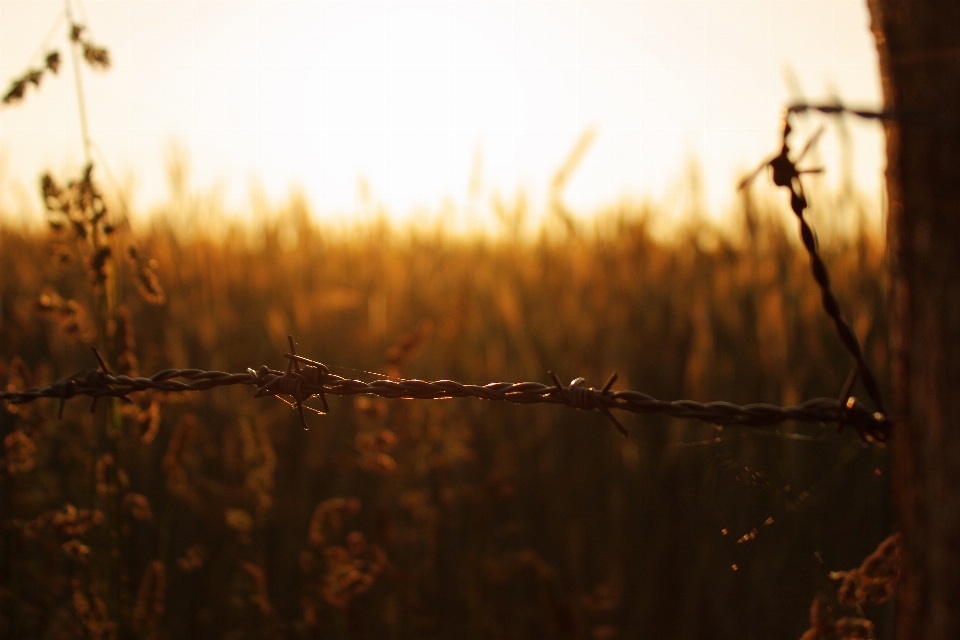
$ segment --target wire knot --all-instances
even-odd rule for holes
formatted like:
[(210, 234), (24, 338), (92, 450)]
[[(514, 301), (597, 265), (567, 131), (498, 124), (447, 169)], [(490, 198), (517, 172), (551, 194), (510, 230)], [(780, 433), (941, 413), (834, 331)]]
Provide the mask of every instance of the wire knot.
[[(90, 409), (91, 413), (95, 412), (99, 395), (107, 395), (111, 390), (111, 373), (104, 360), (95, 347), (93, 353), (98, 362), (100, 368), (78, 373), (68, 378), (57, 381), (49, 385), (52, 397), (58, 397), (60, 401), (57, 414), (57, 419), (62, 419), (65, 401), (76, 395), (87, 395), (93, 397)], [(126, 402), (130, 402), (125, 394), (111, 394)]]
[(317, 362), (316, 365), (306, 365), (300, 371), (300, 375), (303, 380), (304, 381), (310, 384), (319, 385), (323, 385), (323, 376), (329, 374), (329, 370), (323, 365)]
[(311, 394), (304, 395), (302, 388), (303, 381), (300, 376), (296, 375), (296, 372), (287, 372), (277, 379), (275, 387), (277, 393), (289, 395), (297, 399), (304, 400), (310, 397)]
[(247, 369), (248, 374), (251, 376), (255, 385), (260, 388), (269, 383), (273, 379), (273, 375), (269, 368), (265, 365), (261, 365), (256, 371), (251, 368)]
[(579, 377), (573, 380), (567, 387), (563, 386), (554, 372), (548, 371), (555, 385), (549, 392), (557, 397), (567, 406), (580, 410), (598, 410), (606, 416), (624, 437), (629, 437), (628, 431), (609, 409), (608, 404), (605, 400), (611, 393), (610, 389), (617, 378), (617, 374), (613, 373), (603, 387), (599, 390), (585, 385), (585, 378)]
[(838, 422), (838, 431), (845, 426), (850, 426), (855, 429), (863, 440), (867, 442), (886, 442), (891, 425), (890, 421), (884, 413), (877, 411), (872, 411), (851, 395), (840, 407), (840, 412)]
[[(296, 345), (292, 336), (288, 336), (291, 353), (284, 354), (288, 360), (287, 369), (282, 375), (278, 375), (263, 365), (256, 373), (248, 369), (258, 387), (254, 397), (262, 397), (266, 395), (287, 395), (293, 398), (294, 406), (298, 413), (301, 425), (306, 430), (308, 428), (303, 411), (303, 402), (316, 395), (320, 397), (324, 409), (321, 413), (325, 414), (329, 413), (329, 408), (324, 392), (317, 393), (308, 389), (304, 389), (304, 384), (323, 387), (323, 376), (329, 373), (327, 367), (320, 363), (296, 355)], [(300, 362), (308, 363), (301, 369)]]
[(881, 411), (872, 411), (851, 394), (854, 385), (859, 375), (859, 369), (854, 368), (851, 372), (846, 381), (839, 397), (838, 431), (842, 430), (844, 426), (852, 426), (865, 442), (886, 442), (892, 424), (888, 417)]
[(566, 389), (562, 389), (566, 405), (581, 410), (594, 410), (602, 406), (598, 399), (599, 392), (591, 387), (585, 386), (585, 378), (579, 377), (572, 381)]

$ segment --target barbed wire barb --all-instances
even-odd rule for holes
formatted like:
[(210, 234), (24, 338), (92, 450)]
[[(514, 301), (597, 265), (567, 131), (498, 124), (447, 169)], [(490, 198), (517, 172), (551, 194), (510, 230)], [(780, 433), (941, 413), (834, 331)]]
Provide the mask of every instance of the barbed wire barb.
[(547, 372), (554, 382), (555, 386), (552, 393), (558, 394), (564, 403), (574, 408), (582, 410), (599, 410), (620, 432), (625, 438), (629, 438), (629, 433), (619, 420), (610, 412), (609, 408), (599, 401), (598, 397), (608, 394), (617, 377), (615, 372), (611, 375), (607, 382), (599, 392), (591, 387), (584, 386), (585, 378), (579, 377), (570, 382), (569, 387), (564, 387), (557, 376), (552, 370)]

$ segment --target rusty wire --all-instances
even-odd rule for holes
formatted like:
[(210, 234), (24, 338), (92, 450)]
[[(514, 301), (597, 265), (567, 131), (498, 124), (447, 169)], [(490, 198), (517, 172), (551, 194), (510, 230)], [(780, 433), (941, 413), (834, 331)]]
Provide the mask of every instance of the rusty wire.
[(765, 168), (770, 167), (774, 184), (779, 187), (789, 189), (791, 194), (791, 208), (798, 219), (801, 239), (811, 261), (812, 274), (821, 291), (821, 300), (823, 308), (832, 321), (843, 344), (855, 360), (856, 366), (848, 378), (841, 393), (840, 402), (842, 406), (854, 406), (859, 402), (850, 394), (858, 378), (862, 380), (867, 393), (877, 409), (875, 415), (876, 421), (884, 423), (884, 432), (888, 431), (890, 426), (877, 381), (865, 360), (858, 338), (849, 324), (842, 316), (838, 301), (833, 293), (827, 268), (819, 253), (816, 235), (804, 216), (808, 204), (800, 177), (806, 173), (819, 173), (823, 169), (800, 169), (796, 166), (823, 132), (822, 128), (813, 135), (795, 159), (791, 159), (788, 138), (792, 130), (789, 119), (792, 114), (811, 109), (827, 114), (851, 113), (863, 117), (884, 117), (881, 113), (853, 111), (838, 105), (793, 105), (787, 109), (784, 121), (781, 150), (778, 154), (765, 161), (750, 175), (740, 182), (739, 188), (743, 189)]
[(575, 409), (601, 411), (625, 437), (628, 431), (613, 414), (612, 409), (644, 414), (660, 413), (677, 418), (697, 419), (714, 424), (765, 427), (791, 420), (837, 424), (839, 428), (851, 425), (866, 441), (886, 440), (888, 423), (882, 414), (872, 412), (854, 399), (817, 398), (789, 408), (760, 403), (741, 406), (726, 402), (703, 403), (689, 400), (659, 400), (639, 391), (611, 390), (617, 374), (613, 374), (601, 389), (586, 386), (584, 378), (577, 378), (565, 387), (552, 372), (553, 385), (536, 382), (496, 382), (483, 385), (469, 384), (449, 380), (427, 381), (412, 379), (379, 379), (368, 381), (348, 379), (331, 373), (323, 364), (297, 355), (294, 346), (285, 356), (289, 363), (285, 372), (264, 366), (241, 373), (187, 369), (165, 369), (149, 377), (132, 377), (111, 374), (101, 362), (101, 368), (82, 372), (42, 387), (21, 391), (0, 391), (0, 398), (12, 404), (22, 404), (41, 398), (52, 398), (61, 400), (59, 416), (66, 400), (80, 396), (93, 398), (112, 397), (126, 399), (129, 394), (147, 390), (170, 392), (205, 391), (216, 387), (242, 385), (258, 387), (254, 397), (289, 396), (294, 400), (302, 425), (306, 427), (302, 403), (313, 396), (319, 396), (328, 412), (325, 395), (349, 396), (365, 394), (394, 399), (437, 399), (467, 397), (523, 404), (561, 404)]

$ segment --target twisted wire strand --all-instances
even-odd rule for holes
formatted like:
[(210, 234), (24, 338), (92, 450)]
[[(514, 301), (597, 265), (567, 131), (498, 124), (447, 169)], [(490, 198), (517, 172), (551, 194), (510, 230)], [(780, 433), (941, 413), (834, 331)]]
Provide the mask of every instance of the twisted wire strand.
[[(790, 189), (791, 195), (791, 208), (798, 220), (802, 242), (810, 258), (813, 277), (820, 289), (822, 307), (833, 322), (841, 341), (856, 361), (856, 370), (861, 379), (868, 394), (880, 413), (886, 414), (878, 383), (865, 359), (857, 336), (847, 321), (843, 318), (837, 298), (833, 292), (827, 268), (819, 253), (815, 234), (805, 217), (804, 212), (808, 205), (800, 178), (801, 171), (797, 169), (795, 163), (787, 157), (788, 148), (786, 142), (791, 129), (788, 120), (785, 120), (783, 139), (783, 150), (780, 156), (771, 163), (774, 170), (774, 182), (779, 186)], [(841, 402), (845, 402), (847, 398), (841, 398)], [(781, 176), (777, 175), (779, 169)]]
[(626, 430), (609, 411), (613, 409), (641, 414), (661, 413), (672, 417), (695, 419), (719, 425), (767, 427), (789, 420), (828, 423), (853, 426), (866, 440), (883, 441), (886, 436), (886, 422), (882, 415), (871, 412), (858, 403), (846, 403), (830, 398), (813, 399), (789, 408), (760, 403), (741, 406), (726, 402), (703, 403), (690, 400), (662, 401), (636, 390), (610, 390), (614, 377), (601, 389), (586, 387), (580, 377), (566, 388), (555, 380), (553, 386), (536, 382), (495, 382), (482, 385), (446, 380), (428, 381), (413, 379), (378, 379), (369, 382), (346, 378), (330, 373), (320, 364), (293, 354), (286, 354), (290, 362), (309, 363), (304, 369), (290, 368), (285, 372), (262, 366), (256, 371), (249, 369), (244, 374), (194, 369), (165, 369), (149, 377), (132, 377), (112, 374), (102, 369), (89, 370), (41, 387), (20, 391), (0, 391), (0, 398), (12, 404), (23, 404), (42, 398), (60, 399), (61, 403), (78, 396), (127, 398), (129, 394), (150, 390), (169, 392), (204, 391), (219, 387), (241, 385), (258, 387), (255, 396), (286, 395), (293, 397), (298, 406), (309, 397), (330, 395), (345, 396), (368, 394), (390, 399), (412, 399), (429, 400), (466, 397), (523, 404), (556, 404), (582, 410), (599, 410), (626, 436)]
[(861, 377), (868, 394), (881, 413), (886, 413), (877, 381), (865, 360), (859, 341), (849, 323), (842, 317), (838, 302), (833, 292), (826, 267), (817, 249), (814, 233), (804, 217), (805, 199), (800, 191), (793, 191), (792, 208), (799, 221), (802, 241), (810, 257), (813, 276), (821, 291), (821, 302), (826, 313), (833, 321), (837, 332), (845, 347), (855, 359), (858, 373)]
[(841, 313), (839, 304), (833, 292), (827, 268), (819, 253), (815, 233), (803, 214), (808, 205), (800, 176), (805, 173), (819, 173), (821, 169), (798, 169), (797, 165), (822, 132), (822, 127), (807, 143), (796, 159), (791, 159), (788, 137), (792, 130), (790, 116), (810, 109), (827, 114), (849, 113), (866, 118), (883, 118), (886, 114), (848, 109), (840, 105), (809, 105), (801, 104), (788, 107), (785, 114), (781, 149), (779, 153), (765, 161), (752, 173), (741, 181), (739, 188), (744, 190), (767, 166), (771, 169), (773, 183), (777, 186), (788, 189), (791, 194), (791, 208), (798, 220), (802, 243), (810, 258), (812, 275), (820, 290), (822, 307), (833, 322), (843, 345), (856, 361), (856, 367), (844, 386), (839, 402), (842, 410), (852, 409), (858, 402), (850, 393), (857, 378), (861, 378), (867, 392), (878, 411), (874, 413), (874, 421), (885, 423), (882, 430), (885, 434), (891, 427), (878, 384), (864, 357), (858, 338)]

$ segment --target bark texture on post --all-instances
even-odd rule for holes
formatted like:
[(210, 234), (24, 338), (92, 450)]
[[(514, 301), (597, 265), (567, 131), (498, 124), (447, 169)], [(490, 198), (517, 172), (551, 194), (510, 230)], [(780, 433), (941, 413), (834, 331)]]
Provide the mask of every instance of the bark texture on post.
[(894, 497), (904, 538), (904, 572), (897, 590), (897, 638), (937, 640), (960, 639), (960, 285), (960, 38), (960, 0), (868, 0), (879, 55), (886, 108), (900, 115), (886, 126), (887, 143), (888, 239), (891, 262), (891, 307), (894, 324), (894, 433), (892, 441)]

